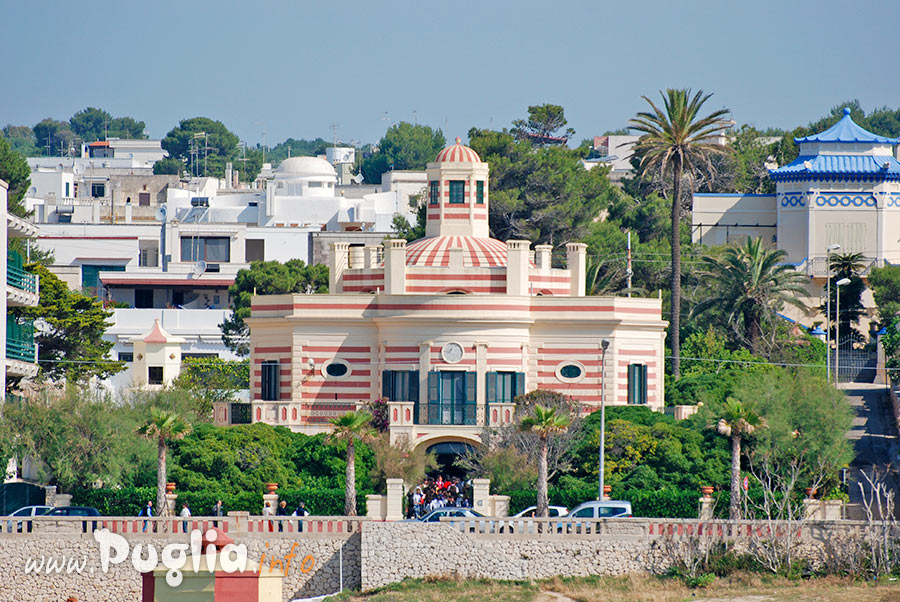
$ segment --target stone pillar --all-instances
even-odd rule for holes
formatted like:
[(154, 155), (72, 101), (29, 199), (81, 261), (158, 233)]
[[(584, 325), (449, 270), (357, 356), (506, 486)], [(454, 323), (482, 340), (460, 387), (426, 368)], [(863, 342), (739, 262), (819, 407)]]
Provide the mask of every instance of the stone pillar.
[(715, 499), (707, 495), (703, 495), (699, 499), (699, 520), (713, 520), (714, 516), (713, 509)]
[(570, 296), (584, 296), (586, 288), (586, 251), (587, 245), (580, 243), (570, 243), (566, 245), (567, 255), (567, 265), (570, 272)]
[(347, 269), (349, 261), (349, 243), (345, 242), (334, 242), (332, 245), (332, 251), (329, 264), (329, 290), (330, 294), (337, 294), (342, 293), (343, 279), (342, 280), (343, 272)]
[(483, 514), (489, 514), (491, 510), (490, 505), (490, 494), (489, 496), (490, 483), (490, 479), (473, 479), (473, 509)]
[(386, 479), (387, 497), (385, 521), (397, 521), (403, 519), (403, 505), (404, 487), (403, 480), (398, 478), (391, 478)]
[(248, 525), (250, 512), (246, 511), (230, 511), (226, 513), (229, 520), (229, 534), (246, 534), (248, 531)]
[(365, 267), (365, 248), (361, 246), (356, 245), (349, 248), (349, 269), (360, 269)]
[(551, 270), (552, 245), (537, 245), (535, 248), (536, 265), (542, 272)]
[[(277, 493), (277, 483), (267, 484), (268, 492), (262, 496), (263, 498), (263, 508), (265, 507), (265, 503), (269, 502), (272, 512), (273, 516), (277, 510), (279, 497)], [(262, 514), (262, 507), (259, 513)]]
[(405, 294), (406, 290), (406, 240), (402, 239), (386, 240), (384, 264), (384, 285), (386, 294)]
[(385, 503), (384, 496), (375, 494), (370, 494), (366, 496), (367, 504), (367, 512), (366, 516), (372, 520), (383, 521), (385, 520)]
[(176, 516), (178, 513), (176, 504), (177, 502), (178, 494), (173, 491), (165, 493), (166, 516)]
[(508, 252), (506, 281), (507, 279), (507, 295), (516, 296), (527, 296), (529, 293), (529, 252), (530, 242), (523, 240), (509, 240), (507, 242)]
[(510, 496), (502, 495), (495, 495), (491, 497), (493, 501), (493, 512), (492, 516), (503, 517), (508, 516)]
[(819, 500), (807, 497), (803, 499), (803, 518), (807, 520), (819, 520), (822, 518), (819, 516), (820, 508), (820, 504)]

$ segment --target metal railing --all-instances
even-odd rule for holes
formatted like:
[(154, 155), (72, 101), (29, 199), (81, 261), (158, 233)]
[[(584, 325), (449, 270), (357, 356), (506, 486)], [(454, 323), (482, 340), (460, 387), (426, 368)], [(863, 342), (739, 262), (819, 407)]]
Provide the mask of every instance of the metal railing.
[[(797, 270), (805, 271), (808, 276), (817, 276), (824, 277), (828, 275), (828, 258), (825, 256), (807, 258), (797, 266)], [(868, 275), (871, 269), (878, 267), (883, 267), (884, 261), (871, 257), (863, 257), (860, 262), (864, 266), (856, 275), (863, 276)]]
[(34, 363), (36, 348), (34, 340), (34, 329), (32, 321), (27, 321), (23, 323), (19, 323), (14, 316), (7, 316), (6, 349), (6, 358), (30, 363)]
[(476, 425), (477, 405), (473, 403), (469, 404), (452, 404), (430, 403), (427, 406), (427, 415), (424, 424), (433, 425)]
[(24, 270), (22, 256), (15, 251), (8, 250), (7, 257), (7, 284), (18, 289), (34, 294), (37, 290), (37, 276)]

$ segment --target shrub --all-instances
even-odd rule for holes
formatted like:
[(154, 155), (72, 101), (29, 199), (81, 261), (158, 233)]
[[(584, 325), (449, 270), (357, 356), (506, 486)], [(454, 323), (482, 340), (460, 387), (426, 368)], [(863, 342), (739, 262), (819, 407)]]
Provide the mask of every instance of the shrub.
[[(136, 516), (148, 500), (155, 500), (157, 490), (152, 487), (130, 487), (118, 489), (84, 489), (74, 490), (72, 504), (96, 507), (104, 516)], [(262, 492), (221, 493), (216, 491), (204, 490), (202, 491), (178, 491), (177, 506), (176, 510), (180, 510), (181, 503), (187, 503), (194, 516), (208, 516), (219, 498), (223, 501), (225, 511), (246, 511), (256, 515), (261, 514), (263, 505)], [(299, 501), (303, 501), (311, 515), (324, 516), (339, 516), (343, 514), (344, 496), (344, 489), (298, 488), (278, 490), (279, 500), (287, 501), (287, 506), (293, 511)], [(360, 491), (357, 496), (357, 508), (360, 515), (366, 514), (366, 495), (371, 491)]]

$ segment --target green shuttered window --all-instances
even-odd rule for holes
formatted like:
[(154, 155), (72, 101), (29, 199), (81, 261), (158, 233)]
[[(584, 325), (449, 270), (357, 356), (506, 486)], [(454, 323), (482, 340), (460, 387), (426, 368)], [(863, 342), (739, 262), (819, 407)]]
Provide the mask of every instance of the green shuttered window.
[(647, 366), (642, 364), (631, 364), (628, 367), (627, 379), (628, 377), (628, 404), (647, 404)]

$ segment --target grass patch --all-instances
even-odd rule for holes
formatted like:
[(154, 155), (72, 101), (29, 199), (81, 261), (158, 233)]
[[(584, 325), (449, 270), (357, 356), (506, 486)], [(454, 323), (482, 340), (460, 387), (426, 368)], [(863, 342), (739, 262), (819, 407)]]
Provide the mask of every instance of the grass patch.
[(861, 582), (839, 577), (820, 577), (807, 580), (793, 580), (766, 574), (738, 572), (724, 578), (716, 578), (699, 589), (690, 587), (680, 580), (642, 575), (602, 576), (571, 578), (558, 577), (539, 581), (516, 581), (466, 580), (454, 575), (433, 576), (423, 579), (410, 579), (367, 593), (349, 592), (328, 600), (355, 602), (440, 602), (452, 601), (473, 602), (557, 602), (560, 594), (577, 602), (615, 601), (620, 602), (677, 602), (699, 600), (710, 602), (812, 602), (835, 600), (851, 600), (855, 602), (900, 602), (900, 581)]

